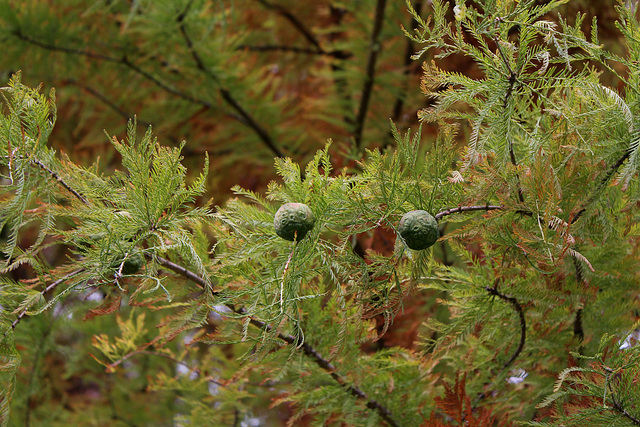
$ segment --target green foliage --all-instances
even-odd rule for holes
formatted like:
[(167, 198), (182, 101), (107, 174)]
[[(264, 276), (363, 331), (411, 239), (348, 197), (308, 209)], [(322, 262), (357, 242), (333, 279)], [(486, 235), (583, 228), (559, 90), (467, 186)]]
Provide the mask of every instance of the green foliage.
[(638, 425), (640, 420), (630, 412), (627, 408), (638, 408), (637, 380), (640, 374), (639, 368), (640, 354), (636, 339), (630, 333), (621, 344), (619, 337), (604, 335), (601, 340), (599, 350), (594, 356), (575, 355), (579, 361), (584, 361), (588, 366), (575, 366), (564, 369), (559, 376), (552, 393), (537, 406), (543, 408), (556, 404), (558, 408), (553, 418), (554, 424), (542, 423), (530, 423), (526, 425), (558, 425), (575, 426), (587, 424), (594, 425)]
[[(53, 426), (78, 423), (76, 410), (48, 413), (46, 404), (61, 394), (43, 355), (55, 361), (70, 355), (83, 363), (65, 368), (66, 379), (88, 377), (99, 389), (100, 403), (66, 402), (93, 423), (228, 425), (253, 417), (268, 425), (412, 425), (526, 423), (530, 425), (639, 424), (637, 380), (640, 346), (629, 337), (637, 335), (638, 271), (638, 102), (636, 5), (627, 2), (618, 4), (619, 26), (629, 55), (609, 52), (598, 39), (596, 18), (589, 28), (582, 13), (570, 21), (550, 12), (567, 1), (486, 1), (481, 5), (434, 0), (427, 20), (414, 11), (418, 28), (406, 33), (432, 61), (425, 64), (422, 90), (431, 102), (420, 113), (423, 129), (402, 133), (391, 123), (392, 144), (386, 149), (368, 148), (348, 167), (350, 156), (334, 142), (317, 151), (304, 168), (290, 157), (276, 156), (274, 170), (278, 176), (263, 193), (236, 184), (233, 197), (215, 209), (200, 200), (206, 189), (209, 158), (205, 156), (203, 173), (191, 179), (181, 157), (188, 145), (162, 146), (149, 129), (139, 138), (136, 120), (130, 121), (125, 139), (108, 138), (121, 158), (122, 169), (111, 172), (97, 162), (85, 168), (56, 153), (46, 144), (56, 117), (53, 100), (22, 84), (17, 74), (4, 89), (1, 224), (7, 234), (0, 298), (4, 320), (0, 414), (5, 425), (12, 391), (20, 422), (39, 415)], [(203, 16), (215, 7), (205, 2), (186, 2), (180, 20), (165, 1), (154, 8), (142, 2), (143, 14), (131, 8), (122, 28), (135, 30), (140, 19), (155, 23), (154, 35), (163, 43), (190, 40), (191, 28), (208, 34)], [(425, 250), (411, 251), (399, 236), (403, 214), (414, 210), (431, 212), (439, 239)], [(316, 221), (303, 239), (284, 240), (273, 227), (279, 206), (304, 202)], [(221, 77), (224, 52), (202, 59), (196, 54), (211, 43), (204, 36), (188, 48), (202, 65), (194, 75), (213, 73), (217, 89), (233, 85), (233, 76)], [(465, 74), (445, 68), (454, 56), (474, 64)], [(48, 256), (52, 247), (66, 248), (62, 260)], [(27, 376), (19, 370), (20, 358), (35, 369)], [(437, 124), (439, 134), (430, 140), (422, 132)], [(121, 17), (125, 7), (117, 1), (107, 6)], [(26, 38), (24, 22), (8, 32)], [(31, 277), (9, 278), (26, 267)], [(28, 245), (18, 238), (32, 232)]]

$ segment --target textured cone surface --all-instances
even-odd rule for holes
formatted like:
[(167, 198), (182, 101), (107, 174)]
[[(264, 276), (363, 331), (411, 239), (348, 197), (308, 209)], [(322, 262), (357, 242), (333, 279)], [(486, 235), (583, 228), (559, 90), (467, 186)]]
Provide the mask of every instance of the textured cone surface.
[(423, 250), (433, 245), (439, 237), (439, 232), (438, 225), (434, 217), (429, 213), (423, 210), (416, 210), (406, 213), (401, 219), (398, 226), (398, 232), (409, 248), (415, 250)]
[(307, 205), (300, 203), (288, 203), (280, 207), (276, 214), (274, 220), (274, 226), (277, 235), (286, 240), (293, 241), (295, 240), (300, 241), (313, 228), (315, 221), (312, 211)]
[[(147, 263), (142, 252), (138, 249), (134, 249), (124, 261), (122, 269), (122, 275), (130, 275), (138, 273), (142, 267)], [(110, 267), (116, 270), (120, 268), (122, 261), (123, 254), (122, 254), (110, 263)]]

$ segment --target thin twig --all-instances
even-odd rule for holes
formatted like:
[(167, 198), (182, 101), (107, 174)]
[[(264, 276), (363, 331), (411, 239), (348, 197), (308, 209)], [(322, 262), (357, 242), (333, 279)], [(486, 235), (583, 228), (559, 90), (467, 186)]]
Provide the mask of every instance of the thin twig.
[(526, 319), (521, 305), (515, 297), (511, 297), (501, 293), (494, 287), (487, 286), (485, 289), (492, 295), (499, 297), (499, 298), (512, 304), (519, 317), (520, 325), (520, 339), (518, 347), (508, 361), (503, 365), (503, 369), (505, 369), (513, 363), (519, 355), (523, 349), (525, 344), (526, 336)]
[[(582, 318), (583, 309), (581, 306), (576, 312), (573, 326), (573, 330), (574, 336), (578, 338), (581, 343), (584, 339), (584, 332)], [(574, 256), (572, 259), (576, 273), (576, 280), (579, 285), (584, 284), (584, 279), (580, 265), (578, 261)]]
[[(74, 271), (53, 282), (44, 289), (40, 294), (44, 295), (65, 281), (78, 274), (86, 270), (82, 268)], [(11, 326), (14, 330), (16, 326), (27, 314), (29, 307), (24, 308), (13, 322)]]
[(79, 56), (84, 56), (89, 58), (123, 65), (145, 78), (167, 92), (191, 103), (201, 105), (209, 109), (213, 109), (214, 105), (207, 101), (190, 95), (166, 84), (142, 69), (128, 60), (126, 56), (119, 58), (106, 55), (98, 54), (85, 50), (69, 48), (41, 42), (19, 32), (13, 34), (24, 41), (47, 50), (58, 51)]
[[(404, 66), (403, 75), (405, 79), (401, 82), (400, 89), (393, 108), (392, 119), (393, 121), (397, 121), (400, 117), (404, 104), (408, 89), (408, 79), (410, 72), (410, 67), (412, 63), (412, 56), (414, 52), (414, 45), (411, 39), (407, 38), (405, 54), (404, 55)], [(412, 6), (413, 10), (420, 14), (422, 7), (422, 1), (418, 0)], [(412, 29), (418, 26), (416, 18), (412, 14), (411, 22), (409, 28)]]
[(614, 394), (611, 395), (611, 396), (613, 403), (613, 409), (629, 420), (635, 425), (636, 425), (640, 426), (640, 419), (637, 418), (630, 414), (616, 399)]
[(336, 57), (340, 57), (345, 54), (341, 51), (320, 51), (316, 49), (310, 48), (306, 48), (294, 46), (280, 45), (241, 45), (236, 48), (238, 50), (244, 50), (261, 52), (272, 51), (280, 51), (297, 53), (311, 55), (318, 55)]
[(218, 91), (220, 95), (231, 108), (238, 113), (241, 118), (241, 122), (252, 129), (256, 133), (260, 139), (272, 152), (277, 157), (285, 157), (285, 154), (278, 148), (270, 135), (253, 117), (249, 112), (242, 107), (229, 90), (221, 86), (221, 83), (217, 75), (212, 72), (204, 63), (203, 59), (196, 50), (192, 40), (188, 34), (184, 19), (189, 8), (192, 2), (190, 2), (184, 12), (178, 16), (179, 28), (188, 49), (198, 69), (213, 80), (219, 85)]
[(598, 195), (617, 171), (631, 155), (631, 150), (626, 150), (620, 158), (616, 162), (607, 172), (600, 182), (590, 198), (584, 203), (582, 208), (576, 213), (570, 221), (571, 224), (575, 223), (582, 215), (586, 210), (589, 205), (594, 202)]
[(381, 49), (379, 38), (381, 32), (385, 14), (386, 0), (378, 0), (376, 4), (376, 8), (373, 27), (370, 39), (369, 53), (367, 62), (365, 79), (355, 123), (354, 130), (354, 140), (356, 148), (361, 148), (363, 134), (364, 124), (370, 103), (375, 77), (375, 68), (378, 55)]
[(51, 175), (54, 179), (68, 191), (74, 195), (78, 199), (85, 204), (89, 204), (87, 200), (84, 196), (74, 189), (68, 184), (63, 179), (58, 173), (50, 169), (43, 163), (39, 160), (35, 158), (30, 158), (29, 160)]
[[(392, 413), (387, 408), (375, 400), (369, 398), (366, 393), (356, 386), (348, 384), (344, 377), (337, 373), (337, 368), (310, 345), (305, 341), (300, 347), (305, 355), (313, 359), (316, 364), (325, 371), (342, 387), (355, 397), (367, 401), (366, 405), (369, 409), (377, 411), (380, 416), (384, 419), (386, 423), (393, 427), (397, 427), (400, 425), (394, 421)], [(253, 317), (250, 317), (250, 323), (259, 328), (267, 331), (271, 331), (272, 327), (264, 322)], [(299, 345), (298, 339), (291, 335), (278, 333), (277, 337), (291, 345)], [(242, 313), (242, 310), (236, 310), (237, 313)]]
[(280, 5), (275, 5), (265, 0), (256, 0), (265, 7), (276, 11), (293, 25), (303, 36), (310, 44), (314, 46), (319, 53), (324, 52), (319, 42), (315, 36), (306, 27), (300, 20), (287, 9)]
[[(64, 84), (68, 84), (76, 86), (93, 96), (114, 111), (119, 115), (127, 120), (130, 120), (134, 118), (134, 114), (130, 114), (123, 110), (119, 107), (102, 93), (97, 90), (90, 87), (79, 82), (74, 79), (65, 79), (61, 81)], [(148, 128), (151, 124), (151, 123), (137, 119), (136, 124), (141, 127)]]
[[(506, 110), (513, 91), (514, 86), (517, 80), (517, 75), (513, 70), (500, 44), (499, 40), (497, 36), (493, 38), (504, 64), (507, 68), (509, 74), (508, 79), (508, 85), (503, 102), (503, 109)], [(514, 167), (518, 166), (513, 146), (513, 142), (510, 137), (507, 142), (510, 160)], [(519, 174), (516, 171), (516, 176), (519, 202), (524, 203), (524, 198)]]
[(434, 216), (435, 219), (438, 220), (445, 216), (450, 215), (455, 213), (473, 211), (488, 211), (492, 210), (503, 209), (504, 207), (500, 205), (490, 205), (485, 205), (463, 206), (455, 208), (451, 208), (441, 211)]
[[(159, 264), (176, 273), (194, 282), (204, 289), (208, 287), (212, 289), (212, 284), (197, 274), (191, 271), (186, 268), (160, 256), (155, 256), (154, 258)], [(219, 293), (216, 291), (212, 291), (212, 295), (216, 295)], [(144, 255), (150, 259), (152, 255), (146, 254)]]

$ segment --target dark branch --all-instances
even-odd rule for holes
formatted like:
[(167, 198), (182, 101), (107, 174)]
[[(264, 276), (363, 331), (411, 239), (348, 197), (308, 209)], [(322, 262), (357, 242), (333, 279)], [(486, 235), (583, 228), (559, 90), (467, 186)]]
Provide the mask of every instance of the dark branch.
[[(508, 85), (503, 102), (503, 110), (507, 108), (509, 100), (512, 95), (514, 86), (517, 80), (517, 76), (511, 67), (507, 57), (502, 49), (498, 37), (493, 38), (502, 59), (508, 71)], [(507, 142), (510, 160), (514, 167), (517, 167), (517, 162), (513, 146), (513, 141), (509, 138)], [(524, 198), (519, 174), (516, 172), (517, 185), (518, 191), (519, 202), (524, 203)]]
[(125, 66), (167, 92), (173, 95), (195, 104), (203, 106), (209, 109), (213, 109), (214, 105), (207, 101), (199, 98), (194, 97), (188, 94), (169, 86), (131, 62), (124, 55), (122, 58), (112, 57), (107, 55), (97, 54), (90, 51), (83, 50), (64, 47), (41, 42), (19, 32), (14, 35), (26, 42), (47, 50), (63, 52), (69, 54), (86, 57), (92, 59), (115, 63)]
[(275, 5), (265, 0), (256, 0), (266, 8), (274, 10), (291, 23), (303, 36), (310, 44), (314, 46), (319, 53), (324, 52), (319, 42), (313, 34), (308, 30), (304, 24), (287, 9), (280, 5)]
[[(222, 98), (239, 114), (242, 123), (249, 127), (258, 135), (261, 140), (272, 152), (277, 157), (285, 157), (285, 155), (275, 144), (273, 140), (266, 130), (244, 109), (227, 89), (220, 87), (218, 90)], [(180, 31), (190, 52), (192, 57), (195, 62), (198, 69), (217, 83), (221, 84), (219, 79), (204, 63), (201, 57), (196, 50), (194, 45), (189, 35), (188, 35), (184, 21), (184, 16), (187, 10), (177, 17), (180, 24)], [(187, 7), (191, 6), (191, 1)]]
[(600, 182), (590, 198), (584, 203), (582, 208), (576, 213), (570, 221), (571, 224), (575, 223), (582, 215), (586, 210), (589, 205), (595, 201), (599, 194), (606, 186), (609, 181), (617, 171), (631, 155), (631, 150), (626, 150), (620, 158), (616, 162), (607, 172)]
[[(377, 411), (380, 416), (391, 426), (396, 427), (400, 426), (394, 420), (390, 411), (384, 406), (375, 400), (369, 398), (366, 393), (356, 386), (348, 384), (344, 377), (337, 373), (337, 368), (310, 345), (305, 341), (300, 347), (305, 355), (313, 359), (316, 364), (325, 371), (342, 387), (355, 397), (367, 401), (366, 405), (369, 409)], [(250, 317), (251, 324), (259, 328), (267, 331), (271, 331), (272, 327), (264, 322), (253, 317)], [(299, 345), (298, 339), (291, 335), (278, 333), (277, 337), (291, 345)], [(242, 313), (242, 310), (234, 310), (238, 313)]]
[(88, 204), (87, 200), (84, 196), (74, 189), (67, 183), (63, 179), (58, 173), (50, 169), (39, 160), (31, 157), (30, 161), (45, 171), (53, 178), (62, 186), (84, 204)]
[(243, 50), (263, 52), (268, 51), (280, 51), (297, 53), (311, 55), (319, 55), (328, 56), (341, 59), (346, 59), (352, 55), (340, 50), (332, 51), (319, 51), (315, 49), (298, 47), (297, 46), (275, 45), (241, 45), (236, 48), (238, 50)]
[[(194, 282), (204, 289), (213, 286), (203, 278), (195, 273), (182, 266), (162, 257), (156, 256), (155, 259), (159, 264), (172, 271)], [(148, 259), (151, 259), (151, 255), (145, 254)], [(215, 295), (219, 293), (215, 291), (211, 294)]]
[[(573, 330), (574, 336), (582, 342), (584, 339), (584, 332), (582, 318), (583, 309), (581, 306), (576, 312), (573, 326)], [(574, 256), (572, 259), (576, 273), (576, 280), (578, 284), (584, 283), (584, 279), (581, 267), (578, 261)]]
[[(130, 114), (123, 110), (119, 107), (102, 93), (97, 90), (92, 88), (77, 81), (73, 79), (64, 79), (62, 83), (76, 86), (93, 96), (114, 111), (119, 115), (127, 120), (130, 120), (134, 118), (134, 114)], [(138, 126), (146, 128), (152, 124), (138, 119), (136, 122)]]
[[(366, 405), (369, 409), (377, 411), (379, 414), (390, 426), (395, 427), (399, 426), (393, 419), (389, 410), (377, 401), (369, 398), (366, 393), (359, 388), (355, 386), (348, 384), (344, 377), (337, 373), (337, 368), (326, 359), (316, 350), (306, 342), (301, 345), (296, 337), (287, 334), (277, 333), (278, 338), (290, 345), (296, 345), (322, 369), (326, 371), (341, 386), (351, 394), (356, 397), (367, 401)], [(187, 269), (161, 257), (156, 257), (159, 263), (178, 274), (188, 279), (193, 281), (202, 287), (209, 286), (203, 278)], [(272, 326), (263, 321), (251, 316), (249, 318), (252, 325), (269, 332), (273, 330)], [(246, 315), (245, 310), (230, 307), (233, 312), (242, 315)]]
[(640, 426), (640, 419), (637, 418), (632, 415), (620, 404), (615, 397), (615, 394), (612, 394), (613, 408), (616, 411), (629, 420), (635, 425), (636, 425)]
[[(196, 97), (170, 86), (132, 62), (125, 55), (121, 58), (113, 57), (107, 55), (97, 54), (89, 51), (58, 46), (41, 42), (19, 32), (14, 34), (20, 39), (26, 42), (47, 50), (63, 52), (69, 54), (86, 57), (92, 59), (115, 63), (122, 65), (128, 68), (145, 79), (151, 82), (166, 92), (193, 104), (199, 105), (207, 109), (214, 109), (215, 105), (204, 99)], [(277, 157), (284, 157), (284, 155), (274, 144), (271, 138), (263, 128), (257, 124), (253, 118), (239, 105), (227, 90), (223, 89), (219, 89), (220, 95), (240, 115), (230, 115), (235, 119), (254, 130), (262, 140)], [(198, 66), (200, 68), (201, 60)]]
[(492, 210), (503, 209), (503, 206), (499, 205), (490, 205), (485, 205), (465, 206), (454, 208), (452, 208), (441, 211), (434, 216), (435, 219), (438, 220), (445, 216), (450, 215), (455, 213), (473, 211), (487, 211)]
[(364, 124), (369, 106), (375, 79), (375, 68), (378, 54), (381, 49), (379, 38), (384, 20), (386, 0), (377, 0), (373, 27), (370, 39), (369, 53), (367, 63), (365, 80), (361, 96), (360, 103), (356, 118), (354, 129), (354, 140), (357, 148), (361, 148)]
[[(408, 37), (404, 57), (404, 68), (403, 75), (405, 78), (401, 85), (400, 91), (397, 97), (393, 109), (392, 118), (393, 122), (399, 119), (402, 112), (408, 89), (408, 78), (410, 70), (410, 66), (412, 63), (412, 56), (414, 52), (414, 44)], [(422, 8), (422, 1), (417, 1), (411, 6), (419, 15)], [(419, 24), (412, 15), (410, 26), (409, 28), (416, 28)]]
[(492, 295), (494, 295), (505, 301), (511, 303), (517, 313), (519, 317), (520, 325), (520, 339), (518, 347), (508, 361), (504, 364), (503, 369), (505, 369), (513, 363), (519, 355), (523, 349), (525, 344), (526, 336), (526, 321), (522, 307), (516, 298), (508, 296), (499, 292), (495, 287), (491, 287), (487, 286), (485, 289)]

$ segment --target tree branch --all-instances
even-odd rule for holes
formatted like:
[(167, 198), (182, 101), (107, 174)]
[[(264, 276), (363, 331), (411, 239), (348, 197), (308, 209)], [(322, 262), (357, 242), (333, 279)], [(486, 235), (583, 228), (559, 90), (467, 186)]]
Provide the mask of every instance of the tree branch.
[[(397, 121), (400, 117), (404, 104), (408, 89), (408, 79), (410, 70), (410, 66), (412, 63), (412, 55), (414, 52), (414, 45), (411, 39), (407, 37), (407, 42), (404, 57), (404, 66), (403, 75), (405, 79), (401, 84), (400, 91), (397, 97), (393, 108), (392, 119), (393, 121)], [(420, 14), (422, 7), (422, 0), (417, 0), (412, 6), (413, 10)], [(418, 26), (418, 22), (414, 16), (412, 16), (410, 26), (410, 28), (414, 28)]]
[[(574, 336), (580, 340), (581, 343), (584, 339), (584, 332), (582, 318), (583, 308), (581, 307), (576, 310), (574, 322), (573, 326), (573, 330)], [(584, 279), (580, 265), (575, 257), (572, 257), (572, 259), (576, 273), (576, 280), (578, 284), (582, 284), (584, 281)]]
[(526, 336), (526, 319), (522, 307), (518, 301), (515, 297), (510, 297), (506, 295), (499, 292), (496, 287), (491, 287), (487, 286), (485, 289), (492, 295), (499, 297), (499, 298), (512, 304), (519, 317), (520, 325), (520, 339), (518, 347), (508, 361), (504, 364), (503, 369), (505, 369), (513, 363), (519, 355), (523, 349), (525, 344)]
[[(53, 282), (44, 289), (41, 293), (43, 295), (47, 293), (52, 290), (59, 285), (72, 277), (86, 270), (83, 269), (79, 269), (72, 272)], [(13, 322), (11, 326), (14, 330), (16, 326), (27, 314), (29, 307), (25, 307)]]
[(43, 163), (39, 160), (35, 158), (30, 158), (29, 161), (35, 164), (43, 170), (50, 174), (50, 176), (56, 180), (59, 184), (72, 194), (79, 200), (84, 204), (88, 204), (87, 199), (81, 194), (64, 181), (64, 179), (56, 172), (50, 169)]
[[(98, 54), (89, 51), (58, 46), (41, 42), (19, 32), (14, 33), (14, 35), (25, 42), (32, 44), (46, 50), (57, 51), (69, 54), (86, 57), (92, 59), (115, 63), (126, 67), (154, 84), (166, 92), (193, 104), (199, 105), (209, 110), (215, 109), (215, 105), (204, 99), (194, 96), (170, 86), (132, 62), (125, 56), (119, 58), (106, 55)], [(255, 131), (259, 137), (269, 148), (275, 154), (280, 157), (284, 157), (284, 155), (273, 143), (272, 139), (233, 98), (227, 90), (220, 88), (219, 92), (223, 99), (233, 107), (240, 115), (230, 115), (236, 120)]]
[(451, 208), (441, 211), (434, 216), (435, 219), (438, 220), (445, 216), (450, 215), (455, 213), (473, 211), (488, 211), (492, 210), (503, 209), (504, 207), (500, 205), (491, 205), (487, 204), (487, 205), (463, 206), (455, 208)]
[(256, 51), (260, 52), (269, 51), (280, 51), (289, 52), (312, 55), (317, 55), (328, 56), (341, 59), (346, 59), (345, 54), (348, 58), (350, 55), (342, 51), (326, 51), (324, 50), (320, 51), (316, 49), (297, 47), (298, 46), (276, 45), (240, 45), (235, 49), (240, 50)]
[(572, 224), (576, 222), (582, 215), (586, 210), (589, 205), (594, 202), (598, 195), (605, 187), (611, 178), (630, 156), (631, 154), (631, 150), (626, 150), (620, 158), (616, 162), (607, 172), (598, 185), (589, 199), (584, 203), (582, 207), (573, 217), (569, 222)]
[(123, 65), (156, 85), (168, 93), (183, 99), (191, 103), (203, 106), (209, 109), (213, 109), (214, 105), (208, 101), (195, 97), (171, 87), (129, 61), (126, 56), (119, 58), (106, 55), (98, 54), (89, 51), (64, 47), (41, 42), (19, 32), (13, 34), (21, 40), (47, 50), (63, 52), (72, 55), (88, 57), (88, 58)]
[(357, 114), (354, 129), (354, 140), (357, 149), (361, 148), (363, 134), (364, 124), (369, 106), (375, 77), (375, 68), (378, 54), (381, 49), (380, 45), (379, 38), (381, 32), (385, 14), (386, 0), (377, 0), (373, 27), (370, 40), (369, 52), (366, 69), (366, 75), (364, 85), (362, 91), (359, 108)]
[[(100, 101), (115, 112), (126, 120), (130, 120), (134, 118), (134, 114), (130, 114), (123, 110), (119, 107), (102, 93), (97, 90), (90, 87), (81, 83), (74, 79), (65, 79), (61, 81), (63, 84), (67, 84), (75, 86), (85, 91)], [(136, 120), (137, 124), (142, 127), (149, 127), (151, 123), (144, 121), (140, 120)]]
[(614, 393), (610, 396), (612, 397), (613, 405), (613, 409), (629, 420), (635, 425), (636, 425), (640, 426), (640, 419), (637, 418), (630, 414), (616, 399)]
[[(311, 358), (320, 368), (324, 370), (342, 387), (355, 397), (367, 401), (366, 405), (369, 409), (377, 411), (378, 413), (390, 426), (395, 427), (400, 426), (393, 419), (391, 412), (384, 406), (375, 400), (369, 398), (366, 393), (356, 386), (349, 384), (341, 375), (337, 373), (337, 368), (326, 359), (306, 341), (300, 345), (297, 338), (289, 334), (285, 334), (278, 332), (277, 337), (288, 344), (297, 346), (297, 348), (301, 348), (304, 354)], [(204, 288), (207, 284), (203, 278), (187, 269), (172, 262), (160, 257), (156, 257), (159, 263), (178, 274), (188, 279), (193, 281)], [(253, 316), (249, 316), (250, 323), (254, 326), (269, 332), (273, 331), (273, 327), (265, 322)], [(239, 308), (229, 307), (234, 313), (246, 316), (246, 310)]]
[(275, 5), (265, 0), (256, 0), (265, 7), (276, 11), (284, 18), (292, 24), (303, 36), (309, 43), (315, 47), (318, 53), (325, 53), (316, 37), (308, 30), (304, 24), (287, 9), (280, 5)]
[[(253, 130), (257, 134), (260, 139), (270, 150), (276, 157), (286, 157), (284, 153), (277, 147), (269, 134), (238, 102), (232, 95), (229, 90), (221, 86), (217, 89), (220, 95), (231, 108), (237, 112), (241, 118), (241, 122)], [(180, 31), (195, 63), (198, 69), (213, 80), (219, 85), (221, 85), (219, 78), (205, 65), (203, 60), (196, 50), (193, 42), (187, 32), (184, 19), (192, 2), (189, 2), (184, 12), (178, 16), (177, 20), (179, 24)]]
[[(159, 256), (155, 256), (155, 260), (161, 265), (177, 274), (178, 274), (194, 282), (204, 289), (208, 287), (212, 287), (212, 285), (203, 278), (197, 274), (180, 265), (177, 264), (165, 258)], [(151, 259), (151, 255), (145, 254), (146, 259)], [(212, 291), (212, 295), (216, 295), (219, 293), (216, 291)]]
[[(503, 109), (507, 110), (508, 102), (513, 92), (514, 86), (517, 80), (517, 76), (511, 67), (507, 58), (500, 44), (498, 37), (496, 36), (494, 40), (501, 57), (508, 71), (508, 85), (503, 102)], [(517, 167), (517, 162), (513, 146), (513, 142), (510, 137), (507, 141), (510, 160), (514, 167)], [(524, 198), (522, 190), (520, 176), (516, 171), (516, 176), (519, 202), (524, 203)]]
[[(312, 359), (319, 367), (327, 372), (338, 384), (355, 397), (367, 401), (366, 405), (369, 409), (377, 411), (380, 416), (384, 419), (386, 423), (393, 427), (397, 427), (400, 425), (395, 422), (391, 413), (388, 409), (377, 401), (369, 398), (366, 393), (356, 386), (348, 384), (344, 377), (337, 373), (337, 368), (310, 345), (305, 341), (300, 347), (305, 354)], [(250, 323), (259, 328), (267, 331), (271, 331), (272, 327), (266, 323), (253, 317), (250, 317)], [(278, 333), (277, 337), (291, 345), (298, 345), (298, 339), (288, 334)], [(242, 310), (234, 310), (238, 313), (242, 314)]]

